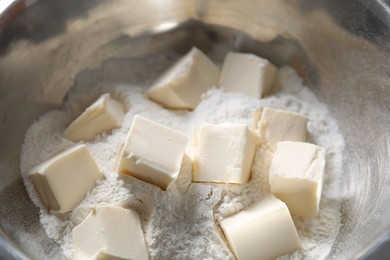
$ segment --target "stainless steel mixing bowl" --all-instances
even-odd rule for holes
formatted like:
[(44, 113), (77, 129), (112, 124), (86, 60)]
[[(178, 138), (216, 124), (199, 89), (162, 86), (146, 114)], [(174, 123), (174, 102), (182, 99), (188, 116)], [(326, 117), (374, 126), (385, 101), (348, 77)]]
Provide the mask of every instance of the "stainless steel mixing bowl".
[[(385, 259), (389, 257), (390, 199), (390, 64), (390, 10), (385, 1), (288, 0), (247, 0), (243, 1), (209, 0), (187, 1), (177, 0), (66, 0), (41, 0), (30, 6), (16, 18), (9, 8), (0, 14), (0, 226), (0, 257), (5, 258), (22, 258), (51, 259), (63, 257), (60, 248), (47, 237), (39, 222), (39, 210), (29, 199), (19, 174), (19, 158), (25, 132), (28, 126), (42, 114), (50, 109), (60, 107), (68, 91), (72, 86), (82, 84), (86, 87), (93, 87), (97, 84), (124, 82), (147, 84), (154, 75), (147, 71), (139, 71), (137, 79), (145, 79), (137, 83), (126, 71), (139, 70), (140, 64), (153, 61), (153, 55), (163, 52), (183, 53), (194, 44), (206, 52), (216, 47), (221, 50), (220, 59), (228, 49), (253, 52), (270, 59), (277, 65), (289, 64), (294, 67), (331, 111), (332, 115), (336, 118), (346, 141), (343, 182), (342, 227), (329, 257), (341, 259), (378, 257)], [(21, 11), (30, 1), (13, 5), (14, 11)], [(3, 5), (9, 0), (0, 0)]]

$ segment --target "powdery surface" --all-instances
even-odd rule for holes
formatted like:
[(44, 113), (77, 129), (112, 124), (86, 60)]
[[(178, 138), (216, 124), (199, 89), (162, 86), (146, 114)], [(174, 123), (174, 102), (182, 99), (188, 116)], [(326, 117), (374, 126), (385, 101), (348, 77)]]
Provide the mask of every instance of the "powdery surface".
[[(310, 135), (309, 141), (325, 148), (327, 153), (325, 180), (319, 215), (316, 219), (293, 218), (303, 244), (303, 249), (279, 259), (323, 259), (328, 255), (340, 228), (340, 198), (339, 189), (342, 166), (342, 157), (344, 142), (335, 122), (330, 116), (325, 105), (321, 104), (310, 90), (303, 85), (301, 80), (291, 68), (285, 67), (278, 71), (277, 87), (272, 95), (260, 100), (239, 94), (227, 93), (219, 89), (213, 89), (205, 93), (200, 104), (193, 112), (167, 110), (146, 98), (143, 89), (132, 86), (121, 86), (101, 87), (93, 89), (77, 88), (71, 93), (63, 109), (49, 112), (36, 121), (27, 131), (21, 157), (21, 172), (28, 192), (32, 200), (40, 209), (40, 220), (48, 235), (60, 244), (66, 257), (71, 259), (73, 255), (71, 239), (71, 230), (85, 218), (93, 207), (104, 205), (118, 205), (135, 208), (140, 214), (146, 241), (151, 259), (235, 259), (223, 240), (217, 224), (225, 217), (234, 214), (269, 193), (268, 178), (268, 166), (272, 153), (263, 145), (257, 151), (252, 169), (252, 180), (244, 185), (201, 184), (191, 183), (191, 146), (184, 158), (180, 175), (175, 184), (168, 191), (163, 191), (157, 187), (143, 182), (129, 176), (118, 176), (115, 172), (118, 157), (131, 125), (133, 117), (138, 114), (177, 130), (192, 138), (194, 128), (205, 122), (216, 123), (224, 122), (243, 123), (252, 126), (252, 115), (258, 109), (265, 106), (286, 109), (304, 114), (309, 118), (308, 128)], [(66, 126), (103, 93), (108, 93), (126, 105), (127, 114), (122, 127), (100, 135), (86, 144), (103, 172), (105, 179), (100, 181), (73, 212), (63, 216), (50, 214), (42, 204), (36, 191), (28, 177), (29, 170), (57, 153), (75, 144), (61, 136)]]

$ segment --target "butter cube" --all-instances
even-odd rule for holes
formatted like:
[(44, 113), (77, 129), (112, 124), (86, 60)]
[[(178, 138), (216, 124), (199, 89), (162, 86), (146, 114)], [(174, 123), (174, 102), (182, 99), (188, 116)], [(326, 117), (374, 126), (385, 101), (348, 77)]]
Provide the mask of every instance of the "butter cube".
[(276, 152), (272, 161), (269, 173), (269, 179), (272, 193), (278, 198), (285, 202), (289, 209), (292, 215), (307, 217), (316, 217), (319, 211), (319, 205), (322, 191), (323, 181), (323, 177), (325, 162), (325, 150), (318, 146), (308, 143), (287, 141), (278, 143)]
[(267, 60), (252, 54), (237, 53), (229, 52), (225, 58), (219, 82), (219, 86), (230, 92), (234, 92), (241, 93), (258, 98), (260, 98), (267, 94), (272, 87), (276, 73), (276, 67)]
[(51, 212), (58, 213), (65, 213), (73, 210), (83, 199), (87, 193), (95, 187), (96, 182), (102, 175), (95, 161), (85, 145), (78, 145), (64, 151), (36, 167), (30, 172), (30, 176), (43, 202)]
[(158, 186), (165, 189), (176, 180), (179, 174), (183, 157), (188, 143), (187, 137), (176, 131), (167, 127), (149, 120), (140, 116), (136, 115), (133, 122), (127, 138), (127, 141), (122, 151), (117, 172), (120, 174), (127, 174), (144, 181)]
[(221, 221), (220, 224), (224, 234), (230, 246), (238, 260), (274, 259), (275, 258), (302, 248), (300, 240), (288, 209), (284, 203), (271, 195), (256, 203), (236, 214)]
[(155, 82), (147, 92), (148, 97), (154, 101), (168, 108), (175, 109), (194, 109), (200, 101), (201, 95), (213, 86), (217, 85), (220, 72), (218, 67), (203, 53), (195, 47), (178, 61)]
[(98, 207), (89, 214), (86, 219), (72, 230), (72, 239), (75, 259), (138, 259), (136, 260), (148, 259), (148, 254), (140, 221), (138, 214), (134, 210), (121, 208), (121, 207), (106, 206), (104, 207)]
[(91, 105), (74, 121), (70, 124), (63, 134), (64, 137), (75, 142), (82, 140), (88, 141), (94, 138), (98, 134), (111, 129), (118, 127), (120, 127), (123, 121), (125, 114), (123, 107), (119, 102), (111, 98), (110, 94), (104, 94), (96, 101)]
[(259, 118), (255, 119), (257, 122), (257, 132), (262, 142), (267, 142), (271, 150), (275, 152), (276, 144), (281, 141), (305, 141), (307, 134), (307, 118), (300, 114), (284, 110), (276, 109), (265, 107), (258, 116)]
[(203, 124), (197, 133), (193, 163), (193, 181), (198, 182), (234, 183), (242, 184), (247, 182), (250, 178), (251, 165), (254, 157), (255, 149), (257, 142), (257, 136), (244, 124), (223, 123), (221, 124)]

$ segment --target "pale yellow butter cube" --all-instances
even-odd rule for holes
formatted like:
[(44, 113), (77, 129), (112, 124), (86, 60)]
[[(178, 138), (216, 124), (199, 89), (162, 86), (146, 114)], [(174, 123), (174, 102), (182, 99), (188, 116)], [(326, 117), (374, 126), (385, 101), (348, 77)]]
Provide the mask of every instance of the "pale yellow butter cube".
[(79, 260), (86, 259), (131, 259), (144, 260), (148, 259), (148, 254), (143, 232), (141, 227), (141, 223), (138, 215), (134, 210), (111, 206), (106, 206), (93, 209), (86, 219), (72, 230), (72, 239), (75, 259)]
[(257, 132), (262, 142), (267, 142), (271, 150), (274, 151), (278, 142), (283, 141), (305, 141), (307, 134), (307, 118), (303, 115), (285, 110), (270, 108), (265, 106), (259, 114), (255, 115), (254, 121), (257, 126)]
[(227, 240), (230, 246), (238, 260), (246, 260), (273, 259), (302, 248), (300, 240), (288, 209), (284, 203), (271, 195), (236, 214), (221, 221), (220, 225)]
[(95, 187), (96, 182), (102, 175), (98, 166), (85, 145), (78, 145), (64, 151), (36, 167), (30, 173), (31, 178), (43, 202), (51, 212), (58, 213), (65, 213), (73, 210), (84, 198), (87, 193)]
[(257, 56), (253, 54), (245, 53), (237, 53), (229, 52), (225, 58), (219, 82), (219, 86), (230, 92), (234, 92), (241, 93), (258, 98), (261, 98), (269, 92), (272, 87), (276, 73), (276, 67), (266, 59)]
[(325, 160), (325, 151), (323, 148), (309, 143), (284, 141), (286, 142), (279, 142), (277, 146), (276, 152), (272, 161), (269, 173), (269, 179), (272, 193), (278, 198), (285, 202), (289, 209), (292, 215), (307, 217), (316, 217), (319, 211), (319, 205), (322, 191)]
[(194, 109), (200, 101), (202, 94), (212, 87), (217, 85), (220, 72), (218, 67), (203, 53), (195, 47), (178, 61), (155, 82), (147, 92), (148, 97), (158, 103), (168, 108), (175, 109)]
[(188, 140), (186, 136), (174, 130), (140, 116), (136, 115), (134, 119), (125, 144), (121, 153), (119, 165), (117, 171), (120, 174), (127, 174), (144, 181), (158, 186), (165, 189), (176, 180), (179, 174), (183, 157), (188, 143)]
[(198, 182), (233, 183), (242, 184), (249, 181), (251, 168), (257, 142), (257, 136), (244, 124), (223, 123), (221, 124), (203, 124), (200, 128), (197, 134), (195, 148), (193, 163), (193, 181)]
[(120, 127), (123, 121), (125, 114), (122, 104), (115, 100), (111, 98), (110, 94), (104, 94), (96, 101), (91, 105), (75, 120), (67, 127), (63, 134), (64, 137), (75, 142), (82, 140), (87, 141), (93, 139), (96, 135), (108, 130), (118, 127)]

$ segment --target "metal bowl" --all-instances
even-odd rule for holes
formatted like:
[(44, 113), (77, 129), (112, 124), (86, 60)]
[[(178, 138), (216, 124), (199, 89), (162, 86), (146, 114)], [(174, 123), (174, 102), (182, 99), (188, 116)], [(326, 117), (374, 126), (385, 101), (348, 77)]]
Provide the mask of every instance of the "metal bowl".
[[(61, 251), (57, 245), (47, 237), (39, 222), (39, 210), (29, 199), (19, 173), (19, 162), (21, 147), (27, 127), (42, 114), (51, 109), (61, 107), (68, 91), (72, 86), (80, 84), (92, 87), (98, 83), (131, 82), (144, 85), (150, 78), (150, 73), (139, 70), (138, 83), (128, 76), (127, 70), (138, 70), (136, 65), (148, 61), (160, 52), (185, 53), (193, 44), (205, 51), (215, 48), (221, 48), (220, 59), (228, 49), (252, 52), (268, 58), (276, 64), (293, 66), (323, 102), (327, 104), (333, 116), (337, 121), (345, 138), (346, 146), (343, 182), (342, 227), (328, 258), (346, 259), (355, 258), (385, 258), (389, 256), (390, 204), (390, 75), (390, 19), (389, 8), (383, 0), (371, 1), (249, 0), (241, 1), (203, 0), (199, 1), (161, 0), (118, 0), (114, 1), (98, 0), (42, 0), (30, 5), (34, 1), (18, 2), (1, 0), (0, 7), (0, 180), (0, 258), (29, 258), (44, 259), (63, 258)], [(15, 18), (16, 13), (23, 10), (21, 14)]]

